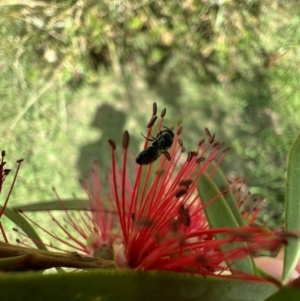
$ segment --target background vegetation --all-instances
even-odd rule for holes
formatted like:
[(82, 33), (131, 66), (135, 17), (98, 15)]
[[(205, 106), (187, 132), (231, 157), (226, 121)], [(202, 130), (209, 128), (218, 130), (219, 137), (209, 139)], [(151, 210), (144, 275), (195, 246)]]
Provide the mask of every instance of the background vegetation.
[(122, 131), (127, 127), (133, 136), (133, 151), (137, 152), (142, 141), (140, 131), (144, 132), (151, 112), (152, 102), (156, 100), (160, 109), (167, 107), (170, 126), (181, 118), (184, 123), (184, 141), (187, 148), (192, 147), (201, 139), (204, 126), (216, 133), (218, 139), (232, 147), (223, 165), (223, 169), (230, 176), (246, 177), (252, 193), (268, 199), (261, 217), (263, 222), (272, 222), (273, 227), (280, 224), (283, 204), (285, 167), (288, 149), (300, 128), (299, 53), (300, 31), (299, 27), (300, 5), (297, 1), (186, 0), (182, 1), (120, 0), (36, 1), (16, 0), (1, 2), (0, 25), (0, 87), (1, 98), (0, 107), (2, 146), (7, 152), (9, 161), (21, 158), (25, 159), (12, 200), (13, 205), (54, 198), (51, 187), (55, 187), (62, 198), (69, 197), (73, 194), (83, 195), (77, 181), (88, 173), (91, 159), (98, 158), (105, 169), (110, 164), (107, 139), (121, 140)]

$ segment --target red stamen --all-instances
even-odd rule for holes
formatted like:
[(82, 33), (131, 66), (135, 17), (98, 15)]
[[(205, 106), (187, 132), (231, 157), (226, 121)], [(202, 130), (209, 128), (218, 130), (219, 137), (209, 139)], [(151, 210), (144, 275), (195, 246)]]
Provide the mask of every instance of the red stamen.
[(113, 181), (113, 185), (114, 189), (113, 190), (116, 202), (118, 213), (120, 220), (121, 228), (124, 233), (126, 233), (125, 226), (125, 225), (123, 222), (124, 219), (122, 215), (126, 213), (120, 209), (124, 207), (122, 206), (121, 206), (118, 194), (117, 182), (116, 175), (116, 167), (115, 152), (116, 146), (114, 141), (110, 140), (109, 141), (109, 142), (111, 146), (111, 151), (112, 165)]
[(1, 220), (0, 222), (0, 230), (3, 237), (5, 243), (8, 243), (9, 242), (4, 230), (4, 229), (2, 225)]
[[(124, 235), (127, 239), (127, 233), (125, 217), (125, 211), (126, 213), (125, 206), (125, 181), (127, 177), (126, 169), (127, 165), (127, 155), (129, 140), (129, 136), (130, 138), (128, 131), (125, 131), (123, 140), (123, 149), (124, 147), (123, 155), (123, 159), (122, 178), (122, 209), (123, 215), (119, 215), (122, 219), (122, 223), (123, 227), (122, 228), (124, 231)], [(125, 140), (126, 143), (124, 143)]]
[(12, 191), (14, 187), (17, 177), (21, 164), (23, 160), (23, 159), (17, 161), (18, 164), (16, 172), (9, 191), (3, 206), (2, 205), (2, 210), (0, 212), (0, 217), (2, 216), (4, 211), (6, 207)]

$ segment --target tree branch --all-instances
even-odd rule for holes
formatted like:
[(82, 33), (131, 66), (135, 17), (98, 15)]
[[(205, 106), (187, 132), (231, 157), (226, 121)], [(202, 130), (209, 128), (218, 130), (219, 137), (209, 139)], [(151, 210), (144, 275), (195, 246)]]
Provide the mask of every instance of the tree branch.
[(83, 256), (75, 252), (71, 253), (60, 253), (44, 250), (27, 248), (19, 246), (6, 243), (0, 242), (0, 270), (5, 271), (37, 270), (42, 270), (51, 268), (64, 267), (81, 269), (94, 268), (115, 268), (113, 261), (100, 258), (93, 257)]

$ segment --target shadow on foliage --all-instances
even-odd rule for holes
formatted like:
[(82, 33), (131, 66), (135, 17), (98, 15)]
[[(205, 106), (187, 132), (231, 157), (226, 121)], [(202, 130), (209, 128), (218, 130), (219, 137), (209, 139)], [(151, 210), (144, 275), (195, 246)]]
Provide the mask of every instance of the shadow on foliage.
[[(126, 116), (124, 112), (120, 111), (109, 105), (105, 104), (98, 108), (96, 113), (94, 119), (91, 124), (91, 127), (97, 129), (101, 133), (101, 137), (97, 140), (91, 143), (84, 145), (81, 149), (79, 157), (77, 163), (77, 168), (80, 175), (80, 179), (85, 179), (90, 173), (92, 166), (92, 162), (95, 160), (99, 161), (100, 165), (100, 169), (103, 171), (109, 171), (111, 167), (111, 149), (107, 140), (111, 139), (115, 141), (117, 146), (117, 150), (120, 151), (122, 144), (122, 137), (126, 120)], [(138, 143), (131, 138), (130, 144), (136, 145)], [(101, 172), (101, 176), (105, 177), (106, 173)]]

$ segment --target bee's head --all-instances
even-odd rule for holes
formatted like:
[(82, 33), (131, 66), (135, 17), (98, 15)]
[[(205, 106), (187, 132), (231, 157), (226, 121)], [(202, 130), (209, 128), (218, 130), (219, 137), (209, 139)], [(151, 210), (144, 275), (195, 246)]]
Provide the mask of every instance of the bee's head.
[(172, 130), (170, 128), (163, 126), (165, 129), (161, 132), (163, 133), (167, 133), (171, 135), (172, 137), (173, 138), (174, 138), (174, 134)]

